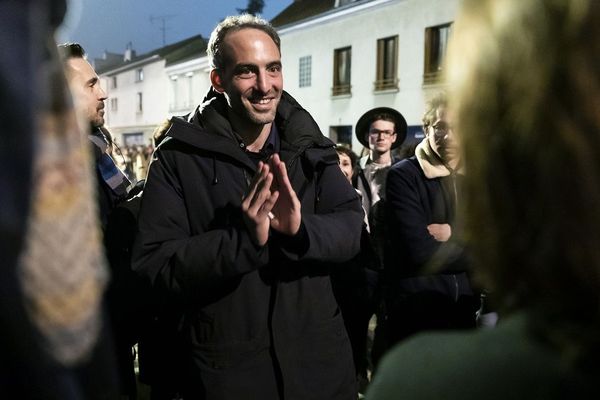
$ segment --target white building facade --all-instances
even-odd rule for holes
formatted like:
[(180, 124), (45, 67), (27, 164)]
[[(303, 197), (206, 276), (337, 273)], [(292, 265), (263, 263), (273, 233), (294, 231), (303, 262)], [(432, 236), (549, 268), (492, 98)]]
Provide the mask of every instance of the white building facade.
[(403, 113), (409, 126), (409, 140), (419, 140), (421, 119), (427, 98), (443, 89), (440, 79), (443, 56), (448, 35), (459, 6), (459, 0), (365, 0), (359, 1), (347, 1), (329, 11), (306, 20), (282, 26), (278, 30), (282, 43), (282, 60), (284, 67), (284, 86), (313, 116), (323, 132), (335, 141), (350, 143), (355, 151), (359, 152), (362, 147), (353, 135), (355, 123), (363, 113), (372, 108), (382, 106), (391, 107)]
[(185, 115), (193, 111), (202, 101), (207, 92), (210, 87), (210, 76), (209, 78), (210, 69), (207, 56), (203, 56), (183, 62), (174, 64), (165, 68), (165, 73), (169, 81), (168, 115)]
[(128, 58), (115, 65), (102, 67), (99, 71), (102, 86), (108, 95), (106, 102), (105, 124), (115, 138), (120, 146), (151, 145), (154, 130), (171, 116), (187, 114), (201, 102), (209, 86), (206, 53), (206, 40), (198, 35), (137, 57)]
[[(280, 34), (285, 89), (293, 95), (312, 115), (325, 135), (336, 141), (350, 144), (357, 154), (363, 148), (354, 136), (354, 126), (359, 117), (370, 108), (382, 106), (395, 108), (403, 114), (409, 126), (408, 141), (419, 140), (422, 136), (420, 124), (426, 100), (444, 88), (440, 78), (447, 41), (461, 0), (297, 0), (272, 21)], [(109, 96), (107, 103), (107, 126), (124, 144), (137, 143), (149, 144), (153, 130), (170, 116), (187, 114), (196, 108), (210, 87), (209, 68), (205, 47), (184, 59), (171, 61), (157, 54), (101, 73), (101, 78)], [(318, 11), (309, 17), (295, 18), (293, 13), (302, 7), (304, 16), (307, 7), (313, 7)], [(139, 75), (141, 69), (143, 80)]]
[(103, 86), (108, 96), (106, 103), (105, 124), (117, 140), (119, 145), (148, 145), (153, 131), (167, 116), (168, 110), (168, 104), (162, 100), (169, 89), (169, 83), (165, 73), (165, 60), (156, 55), (146, 58), (109, 71), (101, 76)]

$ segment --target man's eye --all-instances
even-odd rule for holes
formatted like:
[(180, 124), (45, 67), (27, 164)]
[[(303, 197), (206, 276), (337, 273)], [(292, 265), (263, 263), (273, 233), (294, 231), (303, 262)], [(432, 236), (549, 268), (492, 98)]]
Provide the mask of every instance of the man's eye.
[(253, 71), (249, 68), (239, 68), (237, 71), (236, 75), (243, 78), (247, 78), (252, 76), (254, 75)]
[(276, 65), (268, 68), (268, 71), (272, 73), (279, 73), (281, 71), (281, 67), (280, 65)]
[(448, 128), (448, 124), (442, 121), (441, 121), (437, 123), (432, 127), (436, 130), (446, 130)]

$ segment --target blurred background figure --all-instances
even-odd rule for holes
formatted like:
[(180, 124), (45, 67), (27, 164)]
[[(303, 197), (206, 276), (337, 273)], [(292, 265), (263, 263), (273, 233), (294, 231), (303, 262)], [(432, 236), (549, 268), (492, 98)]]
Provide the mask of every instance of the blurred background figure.
[(451, 96), (457, 130), (463, 144), (465, 164), (467, 168), (464, 205), (467, 232), (478, 275), (486, 287), (493, 291), (501, 317), (497, 328), (470, 332), (421, 335), (395, 348), (384, 360), (367, 397), (371, 399), (554, 399), (599, 397), (600, 353), (600, 192), (600, 2), (592, 0), (543, 0), (524, 2), (508, 0), (466, 0), (461, 17), (457, 20), (449, 53), (448, 80), (454, 92)]
[(386, 240), (383, 277), (388, 342), (390, 346), (416, 333), (427, 330), (468, 329), (476, 326), (476, 312), (479, 307), (479, 295), (473, 292), (468, 274), (468, 255), (461, 243), (461, 227), (457, 215), (457, 207), (461, 203), (464, 174), (462, 160), (458, 151), (458, 141), (451, 114), (447, 108), (448, 99), (445, 93), (439, 93), (428, 102), (423, 118), (424, 140), (416, 146), (415, 155), (396, 164), (389, 170), (386, 189)]
[[(360, 395), (364, 394), (369, 381), (371, 367), (368, 352), (369, 345), (368, 338), (369, 322), (376, 309), (379, 302), (379, 295), (376, 290), (378, 273), (376, 269), (375, 256), (369, 235), (369, 228), (367, 218), (365, 214), (361, 237), (361, 249), (359, 254), (351, 260), (338, 267), (331, 275), (332, 286), (339, 306), (343, 316), (345, 326), (351, 343), (356, 373), (357, 384)], [(358, 157), (352, 150), (342, 144), (337, 144), (336, 149), (339, 159), (339, 165), (344, 175), (351, 183), (355, 171)], [(359, 190), (355, 189), (358, 195), (363, 196)]]
[(339, 165), (344, 175), (348, 180), (351, 184), (353, 178), (356, 165), (358, 157), (350, 148), (343, 144), (336, 144), (336, 152), (339, 158)]
[(4, 131), (0, 147), (0, 253), (3, 269), (0, 281), (0, 324), (2, 331), (0, 338), (0, 398), (45, 399), (106, 399), (116, 397), (113, 359), (110, 344), (103, 340), (106, 331), (101, 305), (107, 274), (103, 260), (99, 225), (94, 202), (93, 176), (87, 167), (90, 157), (86, 140), (77, 122), (53, 36), (66, 11), (65, 1), (24, 1), (0, 1), (0, 81), (0, 118)]

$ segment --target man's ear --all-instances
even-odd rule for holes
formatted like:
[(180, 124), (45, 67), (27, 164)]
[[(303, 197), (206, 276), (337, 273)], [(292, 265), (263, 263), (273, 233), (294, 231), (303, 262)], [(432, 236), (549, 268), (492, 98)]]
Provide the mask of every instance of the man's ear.
[(210, 72), (210, 77), (211, 83), (213, 87), (217, 92), (222, 93), (226, 90), (224, 88), (222, 85), (222, 78), (219, 73), (217, 69), (212, 69)]

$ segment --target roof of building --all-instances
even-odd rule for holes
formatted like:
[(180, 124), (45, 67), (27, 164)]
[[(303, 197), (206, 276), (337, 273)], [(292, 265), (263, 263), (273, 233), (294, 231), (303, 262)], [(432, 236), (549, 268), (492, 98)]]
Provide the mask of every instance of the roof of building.
[(295, 0), (293, 3), (276, 16), (270, 21), (273, 26), (277, 28), (307, 19), (326, 12), (333, 9), (335, 5), (336, 0)]
[(312, 18), (327, 14), (335, 13), (339, 10), (350, 8), (355, 6), (373, 1), (374, 0), (355, 0), (339, 1), (333, 0), (293, 0), (295, 1), (270, 21), (274, 27), (279, 28), (308, 20)]
[(97, 69), (97, 73), (101, 74), (109, 72), (113, 70), (127, 68), (128, 65), (139, 65), (139, 62), (158, 56), (161, 59), (165, 60), (167, 66), (203, 55), (207, 47), (207, 40), (200, 35), (197, 35), (178, 42), (156, 49), (140, 55), (134, 56), (131, 60), (109, 65)]

